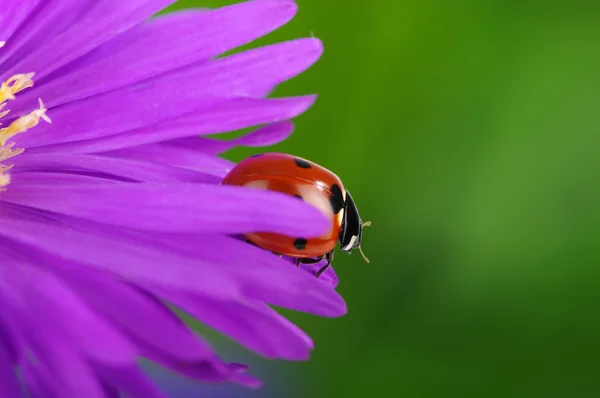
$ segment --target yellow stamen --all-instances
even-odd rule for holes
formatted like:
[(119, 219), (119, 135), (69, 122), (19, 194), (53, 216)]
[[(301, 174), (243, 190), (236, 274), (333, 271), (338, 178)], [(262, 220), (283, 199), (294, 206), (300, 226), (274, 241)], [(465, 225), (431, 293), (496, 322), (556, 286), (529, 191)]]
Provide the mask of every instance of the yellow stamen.
[[(14, 136), (38, 125), (41, 119), (51, 124), (50, 118), (46, 114), (47, 110), (40, 97), (39, 102), (39, 109), (18, 118), (11, 123), (8, 127), (0, 128), (0, 192), (6, 189), (4, 187), (10, 183), (10, 176), (7, 172), (14, 166), (10, 165), (5, 165), (1, 163), (2, 162), (22, 153), (25, 150), (21, 148), (14, 148), (15, 142), (6, 143)], [(16, 74), (0, 85), (0, 120), (8, 114), (10, 110), (4, 110), (7, 101), (15, 99), (15, 94), (21, 91), (33, 86), (33, 79), (34, 73), (28, 73), (24, 74)], [(4, 41), (0, 41), (0, 49), (7, 43)]]
[(15, 100), (15, 94), (25, 89), (33, 86), (33, 82), (32, 78), (36, 73), (28, 73), (26, 74), (18, 74), (11, 77), (5, 82), (0, 86), (0, 102), (3, 102), (7, 100)]
[(0, 171), (0, 192), (4, 191), (7, 189), (4, 187), (10, 183), (10, 174), (4, 174), (4, 172), (2, 171)]
[[(1, 162), (15, 156), (20, 154), (23, 153), (24, 149), (22, 148), (17, 148), (13, 149), (13, 148), (15, 144), (14, 142), (4, 146), (0, 147), (0, 162)], [(0, 170), (2, 170), (4, 166), (6, 168), (5, 170), (13, 166), (5, 166), (1, 164), (0, 165)]]
[(42, 119), (51, 124), (51, 119), (46, 114), (47, 111), (40, 97), (39, 102), (39, 109), (32, 112), (27, 115), (19, 117), (6, 128), (0, 129), (0, 145), (4, 145), (6, 141), (16, 135), (16, 134), (24, 132), (29, 129), (36, 126), (39, 122)]
[[(4, 111), (0, 112), (0, 118), (0, 119), (5, 116), (5, 115), (9, 113), (9, 110)], [(0, 103), (0, 111), (6, 106), (6, 103)], [(1, 122), (0, 124), (1, 126)]]

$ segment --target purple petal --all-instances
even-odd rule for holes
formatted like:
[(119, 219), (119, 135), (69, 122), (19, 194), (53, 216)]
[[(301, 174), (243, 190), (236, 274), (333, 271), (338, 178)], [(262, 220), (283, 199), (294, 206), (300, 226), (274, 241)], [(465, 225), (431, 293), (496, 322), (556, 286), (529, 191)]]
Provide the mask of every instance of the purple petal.
[(21, 23), (0, 52), (0, 63), (3, 67), (1, 76), (3, 81), (9, 76), (15, 73), (36, 72), (36, 70), (22, 70), (15, 72), (11, 67), (20, 61), (34, 49), (38, 49), (75, 22), (83, 10), (90, 7), (92, 1), (88, 0), (46, 0), (42, 1), (26, 1), (26, 7), (23, 11), (30, 7), (28, 13), (21, 15)]
[[(114, 0), (83, 1), (78, 0), (48, 0), (50, 4), (35, 14), (44, 16), (41, 23), (49, 21), (49, 14), (56, 17), (61, 27), (65, 25), (65, 17), (73, 16), (65, 31), (59, 32), (56, 28), (52, 30), (53, 35), (47, 30), (42, 32), (48, 39), (31, 46), (35, 50), (23, 57), (10, 70), (9, 75), (18, 70), (27, 71), (36, 71), (38, 79), (44, 77), (60, 67), (81, 56), (105, 42), (147, 19), (147, 18), (174, 2), (174, 0), (130, 0), (126, 1)], [(78, 11), (83, 9), (86, 12), (82, 15)]]
[[(51, 107), (125, 86), (195, 62), (207, 60), (264, 35), (289, 21), (298, 9), (293, 0), (257, 0), (220, 8), (212, 11), (187, 11), (166, 15), (134, 28), (117, 37), (78, 60), (76, 67), (69, 66), (68, 72), (53, 80), (23, 94), (21, 98), (35, 101), (38, 97), (42, 97), (47, 105)], [(18, 108), (12, 110), (18, 112)]]
[(48, 369), (44, 366), (34, 365), (31, 361), (26, 358), (20, 364), (21, 371), (24, 385), (26, 386), (27, 394), (24, 394), (23, 397), (46, 398), (58, 398), (62, 395), (54, 391), (55, 387), (51, 387), (52, 381), (52, 369)]
[[(339, 279), (333, 268), (334, 267), (329, 267), (319, 278), (319, 280), (334, 289), (339, 285)], [(301, 268), (308, 272), (312, 275), (316, 275), (317, 271), (325, 265), (325, 261), (322, 261), (316, 264), (300, 264)]]
[[(3, 217), (0, 218), (0, 224), (7, 228), (0, 230), (0, 235), (4, 235), (3, 247), (8, 247), (16, 241), (36, 246), (40, 249), (72, 261), (113, 273), (129, 281), (142, 286), (171, 286), (178, 289), (192, 291), (203, 290), (218, 297), (235, 297), (240, 287), (223, 272), (214, 266), (169, 252), (156, 249), (148, 245), (140, 244), (144, 242), (141, 238), (137, 240), (127, 237), (117, 237), (115, 230), (103, 235), (101, 230), (73, 229), (59, 222), (50, 223), (45, 216), (36, 216), (31, 212), (2, 207)], [(36, 231), (35, 236), (26, 231)]]
[(216, 383), (230, 382), (251, 388), (255, 388), (263, 383), (251, 376), (242, 374), (238, 364), (227, 364), (225, 370), (215, 368), (214, 364), (206, 361), (183, 362), (167, 356), (161, 355), (157, 352), (153, 352), (148, 355), (144, 354), (144, 357), (180, 375), (198, 382), (215, 384)]
[[(84, 223), (80, 220), (57, 219), (53, 221), (48, 214), (37, 215), (30, 210), (1, 206), (0, 229), (4, 242), (0, 241), (2, 247), (12, 247), (18, 242), (36, 246), (40, 249), (75, 262), (111, 272), (150, 291), (163, 288), (175, 289), (191, 293), (205, 294), (224, 299), (243, 297), (241, 291), (247, 291), (252, 297), (276, 304), (299, 310), (326, 316), (340, 316), (346, 312), (345, 302), (336, 292), (307, 273), (267, 252), (232, 238), (215, 235), (147, 234), (99, 226), (95, 224)], [(34, 236), (28, 231), (37, 231)]]
[(168, 398), (165, 394), (160, 391), (150, 380), (147, 376), (140, 371), (137, 367), (119, 368), (112, 368), (99, 366), (96, 370), (107, 383), (117, 387), (125, 393), (128, 398)]
[(109, 385), (106, 383), (102, 383), (102, 387), (104, 391), (105, 397), (106, 398), (120, 398), (121, 396), (119, 392), (116, 388), (111, 385)]
[(57, 185), (67, 184), (65, 185), (94, 184), (101, 184), (105, 186), (111, 184), (117, 184), (124, 183), (120, 180), (115, 180), (107, 178), (107, 175), (97, 174), (99, 175), (71, 174), (56, 172), (23, 172), (19, 173), (14, 173), (11, 175), (13, 182), (18, 182), (19, 184), (30, 185), (49, 184), (47, 183), (51, 182)]
[(176, 292), (165, 291), (163, 295), (166, 300), (185, 311), (205, 324), (224, 334), (253, 351), (267, 358), (272, 359), (303, 360), (308, 358), (313, 345), (311, 339), (295, 325), (277, 313), (265, 304), (251, 301), (239, 302), (232, 302), (220, 301), (201, 296), (190, 297)]
[(8, 342), (3, 337), (2, 333), (0, 331), (0, 397), (17, 397), (21, 396), (21, 389), (16, 375), (14, 354)]
[(261, 388), (263, 384), (262, 381), (252, 376), (244, 374), (241, 374), (236, 376), (235, 382), (240, 385), (256, 390)]
[(304, 290), (302, 294), (295, 298), (291, 295), (274, 286), (260, 287), (250, 285), (242, 291), (246, 296), (284, 308), (292, 309), (297, 311), (311, 313), (326, 317), (338, 317), (345, 314), (347, 311), (346, 305), (340, 297), (337, 301), (329, 301), (323, 300), (322, 291), (314, 290)]
[(12, 36), (15, 31), (30, 14), (34, 8), (41, 0), (4, 0), (2, 3), (2, 13), (0, 13), (0, 41), (4, 41), (11, 40)]
[[(36, 151), (58, 151), (74, 153), (96, 153), (175, 139), (185, 137), (233, 131), (247, 127), (284, 121), (293, 118), (307, 110), (315, 102), (316, 96), (304, 96), (300, 97), (273, 99), (262, 99), (240, 98), (215, 105), (205, 110), (182, 117), (176, 120), (105, 137), (41, 147)], [(20, 155), (17, 159), (25, 155)]]
[(147, 144), (131, 148), (125, 148), (101, 153), (101, 155), (126, 159), (135, 159), (142, 160), (151, 159), (159, 163), (184, 168), (216, 175), (222, 178), (232, 169), (235, 164), (215, 156), (216, 155), (237, 146), (260, 147), (273, 145), (285, 139), (292, 133), (294, 126), (292, 122), (286, 121), (268, 125), (235, 139), (225, 141), (211, 138), (193, 137), (188, 137), (161, 143)]
[(199, 112), (215, 105), (224, 100), (242, 97), (261, 97), (276, 85), (298, 74), (314, 63), (322, 53), (322, 43), (316, 39), (300, 39), (252, 50), (215, 60), (209, 63), (187, 67), (141, 84), (116, 90), (54, 108), (49, 111), (54, 123), (40, 125), (26, 134), (19, 136), (18, 143), (26, 148), (69, 141), (95, 138), (156, 124), (193, 112)]
[(144, 294), (135, 288), (117, 280), (112, 275), (82, 266), (67, 266), (63, 265), (60, 269), (60, 277), (73, 287), (92, 309), (116, 326), (138, 345), (142, 345), (177, 358), (182, 361), (205, 360), (215, 361), (216, 357), (209, 345), (201, 340), (187, 328), (183, 322), (161, 303), (152, 297)]
[[(25, 394), (21, 395), (24, 397), (47, 398), (56, 398), (56, 396), (44, 382), (34, 366), (29, 360), (23, 360), (20, 364), (23, 381), (29, 395)], [(41, 373), (45, 372), (43, 368), (40, 372)]]
[(32, 382), (35, 391), (50, 397), (74, 397), (105, 398), (104, 392), (93, 372), (80, 354), (75, 349), (71, 341), (66, 340), (63, 336), (55, 335), (50, 337), (38, 334), (30, 342), (31, 355), (24, 362), (23, 366), (26, 370), (28, 375), (27, 379)]
[[(213, 263), (221, 270), (227, 271), (231, 277), (238, 278), (243, 282), (243, 292), (249, 293), (251, 297), (289, 308), (320, 315), (333, 317), (345, 314), (346, 308), (344, 301), (330, 286), (285, 260), (278, 257), (269, 252), (234, 238), (223, 236), (218, 236), (179, 234), (156, 234), (149, 243), (156, 247), (162, 247)], [(200, 290), (196, 290), (201, 294), (206, 294)]]
[(288, 195), (275, 192), (252, 189), (234, 186), (182, 183), (158, 184), (113, 184), (106, 186), (96, 184), (86, 185), (56, 186), (50, 183), (37, 185), (15, 184), (1, 196), (3, 201), (103, 223), (139, 229), (169, 232), (188, 232), (234, 234), (253, 231), (274, 232), (294, 236), (314, 237), (326, 232), (331, 226), (330, 221), (317, 209)]
[(0, 314), (0, 345), (4, 350), (7, 355), (8, 360), (14, 364), (16, 364), (18, 360), (17, 344), (13, 341), (14, 339), (10, 332), (8, 327), (4, 323), (6, 320), (1, 319), (3, 314)]
[[(211, 174), (197, 172), (175, 167), (157, 164), (152, 162), (112, 158), (104, 156), (61, 153), (52, 153), (48, 154), (31, 152), (27, 152), (15, 159), (15, 171), (12, 176), (13, 186), (28, 186), (19, 182), (20, 175), (32, 172), (65, 172), (86, 174), (93, 178), (101, 175), (108, 180), (112, 180), (163, 183), (175, 181), (194, 182), (219, 183), (221, 179)], [(54, 184), (58, 185), (58, 181), (53, 180), (50, 174), (43, 185)]]
[(200, 152), (196, 150), (182, 147), (168, 146), (163, 143), (154, 143), (131, 148), (126, 148), (108, 152), (101, 153), (101, 155), (113, 158), (126, 159), (144, 161), (151, 159), (156, 163), (187, 169), (209, 174), (220, 178), (213, 181), (217, 183), (232, 169), (235, 164), (227, 160)]
[(265, 126), (235, 139), (227, 140), (220, 140), (212, 138), (200, 137), (195, 136), (182, 138), (163, 143), (169, 148), (178, 147), (193, 151), (198, 151), (213, 156), (220, 154), (237, 146), (254, 147), (264, 147), (276, 144), (284, 140), (290, 136), (294, 128), (294, 124), (288, 120), (284, 122), (276, 123)]
[[(135, 355), (130, 346), (124, 339), (81, 302), (79, 298), (66, 286), (52, 275), (27, 263), (29, 259), (22, 255), (15, 258), (8, 253), (2, 252), (0, 256), (3, 265), (0, 283), (0, 300), (3, 304), (4, 311), (10, 312), (12, 317), (33, 330), (43, 330), (53, 335), (52, 339), (60, 337), (70, 340), (72, 345), (76, 345), (83, 351), (95, 359), (109, 363), (128, 363), (134, 361)], [(25, 271), (28, 278), (23, 278), (23, 267), (27, 267)], [(36, 263), (42, 262), (36, 258)]]

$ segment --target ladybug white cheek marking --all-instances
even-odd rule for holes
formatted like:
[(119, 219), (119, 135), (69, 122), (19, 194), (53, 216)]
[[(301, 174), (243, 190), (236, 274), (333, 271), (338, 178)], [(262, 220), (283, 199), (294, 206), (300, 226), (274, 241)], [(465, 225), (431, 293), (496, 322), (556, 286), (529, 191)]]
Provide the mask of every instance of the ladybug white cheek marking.
[(311, 185), (299, 185), (297, 188), (299, 193), (302, 197), (305, 202), (310, 204), (321, 211), (321, 212), (327, 216), (331, 216), (331, 208), (328, 197), (319, 189)]
[(269, 181), (267, 180), (254, 180), (248, 182), (244, 184), (244, 187), (256, 189), (268, 190)]
[(342, 250), (347, 251), (348, 251), (352, 248), (358, 237), (355, 235), (353, 235), (350, 241)]

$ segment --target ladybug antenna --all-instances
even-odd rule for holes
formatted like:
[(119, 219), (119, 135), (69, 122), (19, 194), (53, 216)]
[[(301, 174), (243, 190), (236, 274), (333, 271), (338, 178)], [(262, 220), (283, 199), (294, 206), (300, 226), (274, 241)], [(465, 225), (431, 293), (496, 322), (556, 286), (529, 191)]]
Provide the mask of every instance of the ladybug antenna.
[(361, 255), (365, 261), (366, 263), (370, 263), (369, 259), (366, 257), (362, 250), (361, 246), (359, 246), (358, 249)]
[[(361, 246), (358, 246), (359, 251), (361, 255), (362, 256), (366, 263), (370, 263), (369, 259), (367, 258), (362, 250)], [(362, 227), (366, 227), (371, 226), (371, 221), (367, 221), (362, 223)]]

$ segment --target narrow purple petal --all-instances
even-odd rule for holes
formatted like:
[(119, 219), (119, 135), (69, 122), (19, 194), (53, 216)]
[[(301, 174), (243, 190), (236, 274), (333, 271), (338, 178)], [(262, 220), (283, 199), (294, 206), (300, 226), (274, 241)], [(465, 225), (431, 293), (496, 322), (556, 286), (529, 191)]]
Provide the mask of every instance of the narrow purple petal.
[(212, 362), (204, 361), (199, 361), (183, 362), (172, 357), (161, 355), (158, 352), (154, 351), (149, 353), (142, 352), (143, 356), (151, 361), (184, 377), (203, 383), (220, 383), (229, 382), (252, 388), (261, 385), (260, 381), (251, 376), (242, 374), (238, 365), (227, 364), (224, 369), (216, 368)]
[[(222, 178), (232, 169), (235, 164), (231, 161), (203, 153), (197, 150), (173, 146), (168, 146), (162, 143), (154, 143), (131, 148), (120, 149), (114, 151), (101, 153), (101, 155), (113, 158), (126, 159), (144, 161), (151, 159), (156, 163), (192, 170), (216, 176)], [(220, 182), (216, 179), (212, 181)]]
[[(320, 281), (335, 289), (339, 283), (339, 278), (332, 267), (329, 267), (319, 278)], [(301, 264), (301, 268), (313, 275), (315, 275), (321, 267), (325, 265), (325, 261), (321, 261), (320, 263), (314, 264)]]
[(31, 12), (40, 1), (41, 0), (3, 0), (1, 5), (2, 9), (2, 13), (0, 13), (0, 41), (4, 41), (11, 40), (12, 36), (15, 31), (30, 14)]
[(165, 394), (158, 389), (145, 374), (136, 367), (120, 368), (112, 368), (99, 366), (96, 370), (105, 381), (111, 385), (116, 386), (125, 393), (128, 398), (168, 398)]
[(260, 97), (268, 92), (276, 85), (298, 74), (314, 63), (322, 53), (322, 43), (316, 39), (301, 39), (256, 49), (237, 54), (197, 66), (193, 65), (135, 86), (123, 88), (71, 103), (50, 110), (54, 124), (41, 124), (26, 134), (19, 136), (18, 143), (25, 147), (38, 146), (76, 140), (95, 138), (156, 124), (190, 113), (205, 110), (224, 100), (242, 97)]
[(17, 345), (14, 340), (14, 338), (9, 331), (9, 328), (2, 322), (6, 322), (1, 317), (5, 314), (0, 314), (0, 346), (2, 346), (5, 351), (7, 355), (8, 360), (14, 364), (16, 364), (18, 360)]
[[(157, 289), (176, 289), (184, 292), (210, 295), (218, 300), (243, 297), (242, 291), (257, 299), (293, 309), (326, 316), (340, 316), (346, 312), (345, 302), (336, 292), (307, 273), (266, 251), (232, 238), (215, 235), (149, 234), (105, 227), (76, 220), (50, 218), (49, 214), (36, 215), (30, 210), (0, 206), (0, 235), (4, 237), (0, 242), (5, 247), (12, 247), (18, 242), (36, 246), (40, 249), (74, 262), (111, 272), (150, 291)], [(27, 231), (36, 231), (35, 237)]]
[[(338, 296), (329, 297), (333, 300), (324, 300), (323, 291), (317, 289), (304, 291), (296, 297), (275, 286), (266, 286), (260, 287), (249, 285), (242, 291), (246, 296), (258, 300), (266, 302), (279, 307), (292, 309), (297, 311), (310, 313), (325, 317), (338, 317), (347, 313), (347, 308), (343, 300)], [(329, 286), (325, 288), (334, 291)], [(324, 286), (326, 286), (323, 282), (318, 282)]]
[(60, 398), (61, 396), (54, 393), (48, 384), (52, 382), (45, 381), (50, 379), (52, 374), (52, 370), (38, 367), (34, 365), (29, 359), (25, 358), (19, 364), (23, 378), (24, 383), (27, 387), (27, 391), (29, 395), (24, 394), (23, 397), (46, 398)]
[[(99, 361), (110, 363), (132, 363), (135, 359), (135, 353), (128, 342), (87, 307), (82, 302), (66, 285), (51, 274), (27, 263), (28, 259), (9, 252), (1, 252), (0, 258), (3, 265), (0, 283), (0, 301), (6, 310), (11, 312), (15, 318), (33, 329), (42, 329), (52, 334), (54, 339), (59, 336), (70, 341), (88, 355)], [(27, 278), (22, 278), (23, 266), (27, 267), (26, 272)], [(14, 314), (21, 312), (20, 317)]]
[(211, 174), (222, 178), (234, 167), (234, 163), (216, 156), (220, 153), (237, 146), (259, 147), (272, 145), (283, 140), (293, 132), (293, 123), (286, 121), (265, 126), (233, 140), (222, 140), (193, 136), (164, 142), (141, 145), (136, 147), (119, 149), (112, 151), (102, 152), (101, 155), (123, 159), (141, 160), (152, 159), (157, 163), (168, 165)]
[[(31, 152), (26, 152), (15, 159), (15, 171), (12, 176), (13, 185), (10, 190), (16, 187), (24, 187), (28, 186), (19, 182), (20, 175), (25, 175), (34, 172), (66, 172), (86, 174), (92, 177), (102, 174), (106, 179), (135, 182), (168, 183), (173, 181), (190, 182), (218, 183), (221, 179), (214, 175), (150, 162), (127, 159), (119, 159), (96, 155), (89, 155), (62, 153), (52, 153), (48, 154)], [(50, 185), (59, 184), (49, 176), (44, 185)], [(0, 200), (4, 199), (3, 195)]]
[[(142, 286), (167, 286), (186, 291), (205, 291), (218, 297), (235, 297), (239, 291), (239, 285), (224, 272), (212, 264), (179, 255), (144, 244), (143, 235), (136, 239), (129, 236), (120, 236), (117, 231), (106, 232), (97, 226), (93, 229), (71, 228), (65, 222), (54, 221), (47, 215), (36, 216), (32, 211), (0, 206), (0, 211), (3, 217), (0, 217), (0, 231), (2, 247), (12, 247), (18, 242), (38, 247), (39, 249), (74, 262), (87, 265), (97, 269), (110, 272), (135, 284)], [(36, 231), (35, 236), (27, 231)]]
[(288, 121), (278, 123), (274, 123), (263, 127), (235, 139), (227, 140), (222, 140), (204, 137), (186, 137), (170, 141), (164, 143), (171, 151), (173, 147), (184, 148), (214, 156), (218, 155), (237, 146), (254, 147), (264, 147), (276, 144), (284, 140), (290, 136), (294, 128), (294, 124)]
[(240, 302), (228, 302), (215, 300), (207, 297), (199, 296), (192, 297), (173, 292), (164, 292), (164, 298), (185, 311), (205, 324), (230, 337), (247, 348), (267, 358), (272, 359), (302, 360), (307, 359), (313, 346), (312, 340), (296, 326), (263, 303), (250, 301)]
[(2, 333), (0, 331), (0, 397), (17, 397), (21, 396), (21, 389), (16, 376), (14, 354), (8, 342), (3, 337)]
[(39, 97), (44, 98), (44, 102), (51, 107), (128, 85), (195, 62), (207, 60), (264, 35), (276, 29), (290, 20), (298, 8), (293, 0), (254, 0), (209, 11), (187, 11), (166, 15), (134, 28), (117, 37), (78, 60), (76, 68), (69, 66), (68, 74), (59, 72), (60, 76), (22, 95), (23, 99), (35, 100)]
[(21, 14), (21, 22), (0, 53), (0, 63), (3, 67), (0, 76), (2, 81), (14, 73), (39, 72), (35, 70), (21, 70), (17, 72), (11, 68), (25, 56), (31, 53), (32, 49), (37, 49), (46, 44), (57, 35), (63, 32), (66, 28), (74, 23), (83, 10), (90, 7), (92, 0), (48, 0), (32, 2), (28, 0), (25, 4), (24, 13), (30, 7), (30, 11), (25, 14)]
[[(71, 16), (75, 18), (64, 31), (58, 32), (48, 40), (31, 47), (36, 49), (25, 56), (11, 68), (11, 72), (16, 70), (35, 71), (39, 79), (49, 74), (60, 67), (81, 56), (105, 42), (147, 19), (147, 18), (174, 2), (174, 0), (100, 0), (96, 1), (66, 0), (54, 1), (50, 0), (46, 3), (55, 3), (54, 7), (64, 8), (66, 3), (72, 8), (60, 10), (59, 17)], [(85, 12), (82, 16), (72, 7), (83, 8)], [(57, 11), (51, 7), (46, 7), (46, 12), (56, 13)], [(44, 15), (44, 11), (37, 14)], [(65, 23), (61, 21), (61, 25)]]
[(118, 390), (114, 387), (103, 382), (102, 385), (103, 391), (104, 389), (105, 398), (120, 398), (121, 396)]
[(12, 174), (13, 182), (17, 180), (19, 184), (30, 185), (35, 185), (52, 183), (58, 185), (67, 184), (65, 185), (92, 184), (101, 184), (105, 186), (109, 184), (117, 184), (124, 183), (120, 180), (115, 180), (111, 179), (106, 175), (100, 174), (96, 175), (76, 174), (68, 174), (64, 172), (43, 172), (30, 172), (14, 173)]
[(112, 275), (81, 266), (63, 266), (60, 270), (60, 277), (76, 290), (79, 296), (83, 298), (89, 306), (123, 332), (133, 341), (177, 358), (182, 361), (205, 360), (215, 360), (215, 355), (209, 345), (190, 331), (185, 324), (166, 307), (154, 298), (143, 293), (134, 287), (117, 280)]
[(235, 234), (254, 231), (283, 233), (287, 235), (311, 237), (321, 235), (331, 227), (330, 221), (317, 209), (290, 196), (281, 193), (230, 186), (221, 186), (208, 184), (175, 183), (165, 184), (141, 184), (95, 185), (54, 186), (50, 184), (37, 186), (20, 184), (15, 184), (1, 196), (3, 201), (108, 224), (139, 229), (169, 232), (185, 232)]
[[(264, 124), (284, 121), (293, 118), (306, 111), (315, 102), (316, 96), (304, 96), (298, 97), (271, 99), (262, 99), (240, 98), (215, 105), (205, 110), (184, 116), (176, 120), (105, 137), (40, 147), (27, 152), (42, 151), (55, 151), (75, 153), (96, 153), (186, 137), (234, 131), (242, 128)], [(35, 140), (30, 143), (35, 146)]]
[[(267, 251), (231, 237), (214, 235), (168, 234), (155, 235), (147, 243), (157, 247), (162, 247), (166, 250), (172, 250), (218, 265), (218, 269), (226, 271), (233, 278), (239, 279), (243, 284), (243, 291), (247, 296), (288, 308), (330, 317), (340, 316), (346, 313), (346, 306), (343, 300), (328, 284), (318, 280), (312, 275)], [(201, 294), (207, 294), (199, 290), (195, 290)], [(124, 239), (123, 234), (119, 239)]]
[(51, 337), (39, 333), (30, 343), (31, 354), (29, 358), (25, 359), (25, 366), (29, 375), (29, 379), (35, 379), (34, 384), (39, 392), (51, 397), (74, 397), (105, 398), (104, 392), (92, 370), (70, 341), (61, 336), (56, 335)]
[(262, 381), (252, 376), (245, 374), (241, 374), (236, 376), (235, 381), (238, 384), (255, 390), (261, 388), (263, 384)]

